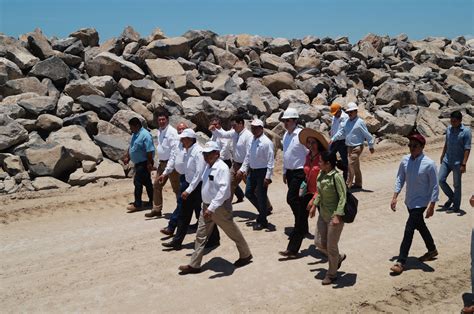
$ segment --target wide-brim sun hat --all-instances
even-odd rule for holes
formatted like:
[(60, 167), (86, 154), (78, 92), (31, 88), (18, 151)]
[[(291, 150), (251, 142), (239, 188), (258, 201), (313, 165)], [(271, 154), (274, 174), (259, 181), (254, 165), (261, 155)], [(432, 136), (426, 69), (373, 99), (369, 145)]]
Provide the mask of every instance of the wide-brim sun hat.
[(329, 143), (326, 137), (320, 132), (310, 128), (304, 128), (299, 134), (299, 140), (302, 145), (306, 145), (307, 140), (310, 136), (311, 137), (316, 139), (321, 143), (325, 150), (328, 150), (329, 144)]
[(179, 138), (190, 138), (194, 139), (198, 137), (197, 136), (193, 129), (188, 128), (186, 130), (185, 128), (181, 134), (179, 134)]
[(356, 103), (352, 102), (350, 102), (349, 104), (348, 102), (347, 109), (344, 111), (349, 112), (358, 110), (358, 107)]

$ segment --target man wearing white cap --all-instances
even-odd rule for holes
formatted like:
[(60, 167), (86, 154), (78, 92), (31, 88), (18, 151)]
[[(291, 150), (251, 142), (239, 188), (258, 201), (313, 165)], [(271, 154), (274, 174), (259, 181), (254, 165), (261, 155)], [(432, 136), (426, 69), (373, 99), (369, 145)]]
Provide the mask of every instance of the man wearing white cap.
[(299, 138), (299, 133), (301, 132), (302, 128), (298, 126), (297, 122), (300, 116), (295, 108), (286, 108), (281, 119), (283, 121), (286, 131), (283, 137), (283, 182), (288, 185), (287, 197), (286, 199), (292, 210), (295, 220), (294, 226), (296, 227), (296, 222), (300, 206), (299, 190), (302, 183), (305, 179), (304, 166), (308, 150), (305, 146), (300, 143)]
[(260, 230), (268, 228), (268, 224), (267, 217), (268, 213), (267, 206), (267, 195), (269, 183), (271, 185), (274, 165), (274, 150), (272, 141), (264, 134), (263, 123), (260, 119), (256, 119), (251, 122), (251, 131), (254, 136), (247, 154), (241, 167), (237, 174), (237, 178), (242, 178), (248, 172), (245, 195), (249, 200), (257, 209), (259, 213), (257, 219), (257, 223), (254, 227), (255, 230)]
[(356, 103), (350, 102), (345, 112), (350, 116), (343, 127), (339, 129), (337, 133), (331, 138), (331, 144), (345, 137), (345, 142), (348, 149), (349, 168), (347, 181), (346, 182), (348, 188), (358, 189), (362, 189), (362, 174), (360, 170), (360, 161), (359, 163), (360, 156), (363, 150), (365, 139), (368, 143), (369, 149), (371, 153), (374, 153), (374, 139), (368, 130), (365, 123), (358, 115), (358, 107)]
[(201, 179), (205, 164), (200, 146), (196, 142), (196, 133), (191, 129), (190, 128), (183, 130), (179, 137), (186, 151), (184, 158), (185, 170), (185, 180), (189, 185), (181, 195), (182, 201), (182, 207), (178, 217), (177, 230), (175, 236), (171, 242), (162, 243), (163, 246), (177, 250), (181, 249), (182, 243), (186, 235), (192, 216), (193, 210), (196, 206), (200, 206), (202, 201), (201, 196)]
[(239, 252), (239, 259), (233, 264), (237, 267), (245, 266), (251, 262), (252, 256), (247, 243), (239, 229), (233, 220), (232, 207), (230, 198), (231, 194), (230, 172), (228, 166), (219, 158), (221, 149), (216, 142), (208, 141), (202, 151), (207, 165), (202, 176), (202, 190), (203, 212), (199, 219), (195, 243), (195, 250), (191, 257), (191, 261), (189, 265), (184, 265), (179, 267), (181, 274), (198, 273), (201, 269), (201, 263), (208, 236), (215, 224), (222, 228), (224, 231), (235, 243)]

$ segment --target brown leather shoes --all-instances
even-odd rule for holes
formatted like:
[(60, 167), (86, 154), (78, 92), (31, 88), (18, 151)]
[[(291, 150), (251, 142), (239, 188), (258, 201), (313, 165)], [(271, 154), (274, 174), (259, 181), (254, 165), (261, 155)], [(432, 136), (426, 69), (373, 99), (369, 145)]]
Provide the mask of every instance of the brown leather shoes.
[(201, 270), (200, 268), (196, 268), (192, 267), (189, 265), (181, 265), (183, 266), (179, 266), (180, 273), (184, 275), (185, 274), (195, 274), (200, 272)]
[(160, 231), (161, 233), (166, 235), (168, 236), (172, 236), (174, 232), (167, 228), (164, 228), (160, 229)]
[(247, 256), (249, 257), (244, 258), (240, 258), (236, 261), (234, 262), (234, 266), (237, 268), (242, 267), (250, 263), (253, 257), (252, 255)]
[(146, 213), (144, 216), (148, 218), (159, 217), (163, 216), (162, 215), (161, 211), (158, 211), (153, 209), (150, 213)]
[(290, 259), (294, 259), (297, 258), (297, 253), (287, 250), (283, 251), (281, 251), (278, 253), (282, 256), (286, 257)]

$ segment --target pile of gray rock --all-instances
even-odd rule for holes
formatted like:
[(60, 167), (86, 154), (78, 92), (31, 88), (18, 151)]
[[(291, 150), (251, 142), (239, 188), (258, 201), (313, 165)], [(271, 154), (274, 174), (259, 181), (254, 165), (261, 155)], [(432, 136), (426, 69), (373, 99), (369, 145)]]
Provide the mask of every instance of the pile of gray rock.
[(451, 110), (460, 110), (465, 113), (469, 125), (473, 114), (474, 84), (474, 40), (461, 37), (451, 39), (438, 37), (415, 41), (402, 34), (394, 38), (370, 34), (353, 45), (346, 37), (333, 38), (308, 36), (302, 39), (271, 38), (244, 34), (221, 36), (211, 31), (191, 30), (179, 37), (167, 38), (159, 28), (144, 38), (131, 27), (126, 27), (120, 36), (99, 44), (99, 34), (93, 28), (81, 29), (64, 38), (48, 38), (38, 29), (16, 39), (0, 33), (0, 193), (67, 187), (71, 185), (83, 185), (101, 178), (121, 178), (127, 175), (120, 160), (127, 149), (130, 138), (128, 120), (135, 115), (150, 129), (156, 128), (152, 113), (159, 107), (170, 111), (172, 125), (183, 120), (205, 136), (210, 118), (217, 115), (227, 122), (230, 117), (238, 113), (263, 119), (268, 133), (278, 140), (284, 130), (279, 120), (280, 113), (288, 107), (298, 108), (303, 123), (326, 133), (330, 123), (329, 106), (333, 101), (344, 105), (352, 101), (359, 104), (361, 116), (366, 119), (370, 131), (380, 139), (396, 134), (404, 136), (415, 127), (426, 136), (442, 135)]

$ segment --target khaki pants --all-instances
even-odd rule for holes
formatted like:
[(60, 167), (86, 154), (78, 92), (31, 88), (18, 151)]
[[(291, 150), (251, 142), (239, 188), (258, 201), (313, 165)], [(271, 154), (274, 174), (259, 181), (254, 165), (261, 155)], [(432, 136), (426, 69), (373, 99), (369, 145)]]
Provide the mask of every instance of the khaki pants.
[(318, 241), (317, 246), (318, 246), (324, 249), (327, 249), (329, 266), (328, 271), (326, 276), (333, 278), (335, 278), (337, 274), (337, 270), (339, 262), (343, 256), (339, 253), (338, 244), (342, 230), (345, 223), (341, 221), (338, 225), (333, 225), (329, 222), (325, 222), (321, 215), (319, 214), (317, 224), (317, 229)]
[[(200, 268), (206, 242), (215, 224), (217, 224), (236, 245), (239, 252), (239, 258), (246, 258), (251, 255), (251, 253), (247, 243), (238, 227), (233, 220), (232, 208), (230, 199), (228, 199), (221, 207), (217, 208), (210, 219), (205, 219), (203, 214), (200, 215), (197, 230), (195, 244), (195, 250), (191, 257), (190, 266), (194, 268)], [(209, 204), (203, 203), (203, 212), (208, 208)]]
[(359, 145), (361, 146), (348, 147), (348, 175), (346, 183), (349, 189), (354, 185), (358, 186), (362, 186), (362, 174), (360, 168), (360, 156), (363, 150), (364, 145)]
[[(152, 174), (153, 186), (154, 190), (153, 195), (153, 204), (154, 202), (153, 211), (161, 211), (163, 207), (163, 200), (162, 191), (165, 184), (167, 180), (165, 180), (161, 185), (158, 181), (158, 178), (164, 171), (166, 167), (167, 163), (166, 161), (160, 161), (156, 174)], [(169, 176), (169, 177), (173, 191), (177, 198), (179, 191), (179, 177), (180, 177), (179, 173), (174, 170)]]
[[(233, 200), (234, 195), (237, 187), (242, 180), (243, 179), (238, 179), (236, 178), (236, 174), (240, 169), (242, 165), (242, 163), (233, 162), (232, 166), (230, 170), (231, 178), (231, 195), (230, 200)], [(267, 198), (267, 209), (273, 209), (273, 207), (268, 197)], [(246, 183), (245, 179), (244, 182)]]

